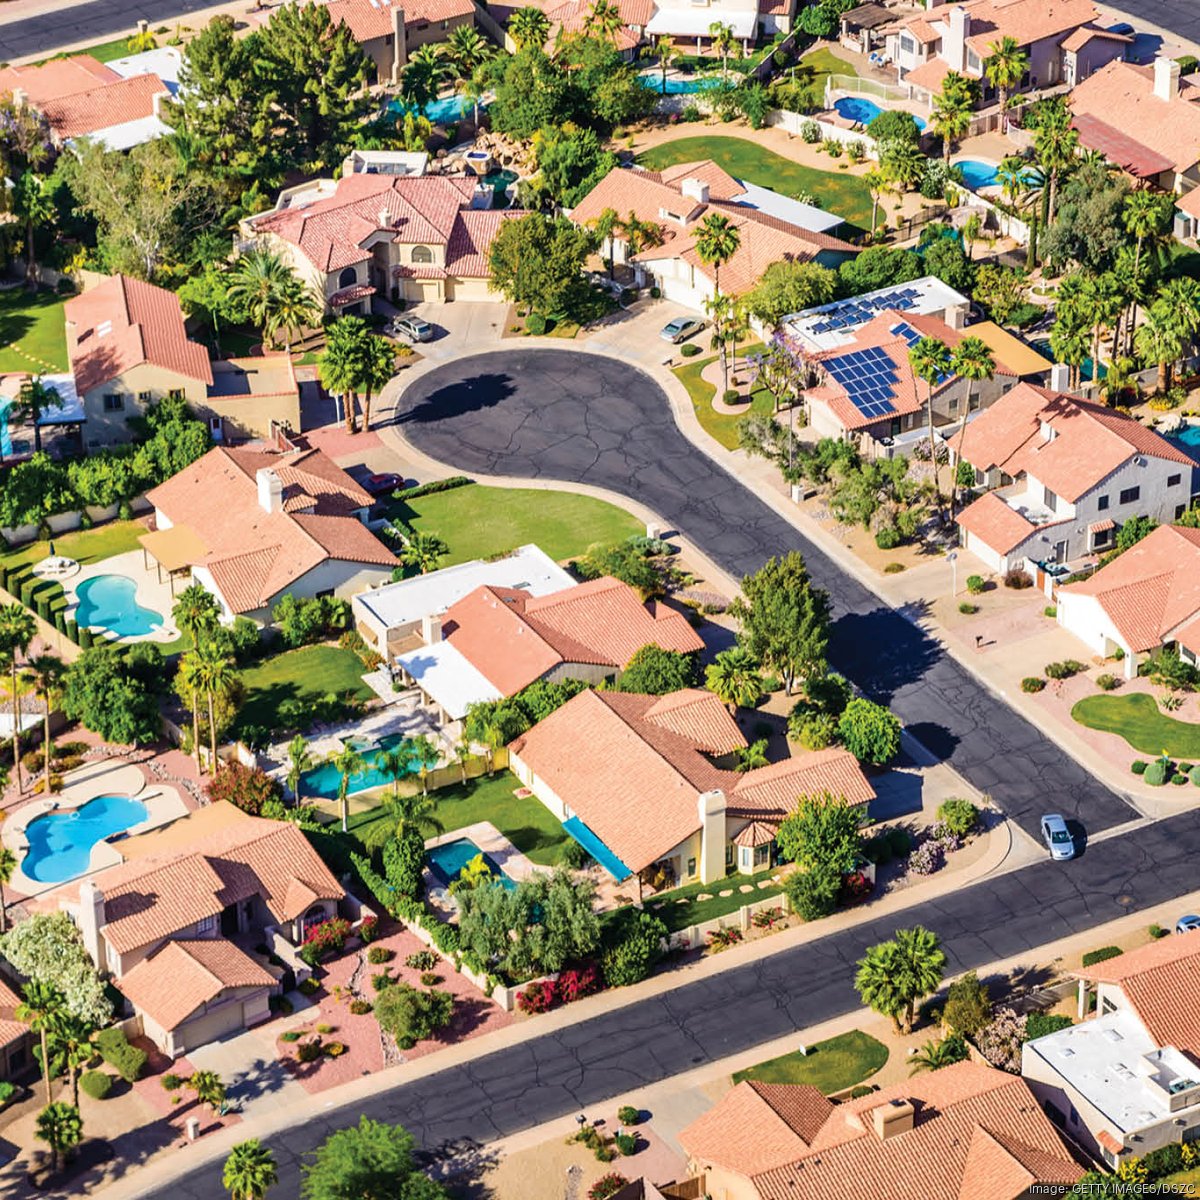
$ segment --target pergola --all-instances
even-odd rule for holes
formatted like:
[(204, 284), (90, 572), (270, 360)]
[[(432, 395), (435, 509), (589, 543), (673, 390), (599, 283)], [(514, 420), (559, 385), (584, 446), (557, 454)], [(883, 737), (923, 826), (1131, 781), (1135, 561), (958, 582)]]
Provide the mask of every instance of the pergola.
[(143, 551), (144, 568), (149, 569), (150, 559), (154, 560), (159, 582), (163, 583), (163, 571), (167, 574), (172, 597), (175, 595), (174, 582), (177, 575), (188, 573), (194, 563), (204, 558), (208, 553), (208, 547), (196, 533), (186, 525), (178, 525), (144, 534), (138, 539)]

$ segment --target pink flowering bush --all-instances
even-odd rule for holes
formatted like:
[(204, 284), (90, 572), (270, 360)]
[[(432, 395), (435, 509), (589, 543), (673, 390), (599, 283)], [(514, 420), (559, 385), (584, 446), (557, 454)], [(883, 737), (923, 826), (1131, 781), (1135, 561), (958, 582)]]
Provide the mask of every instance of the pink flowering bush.
[(557, 997), (557, 986), (555, 981), (547, 979), (532, 983), (522, 992), (518, 994), (516, 1003), (519, 1011), (530, 1014), (542, 1013), (548, 1011), (553, 1007)]
[(997, 1068), (1018, 1074), (1021, 1066), (1021, 1047), (1026, 1037), (1026, 1016), (1008, 1007), (997, 1009), (991, 1022), (980, 1030), (976, 1037), (976, 1044), (987, 1061)]
[(350, 923), (346, 919), (334, 917), (309, 928), (299, 951), (300, 957), (307, 963), (312, 966), (331, 953), (336, 953), (342, 950), (351, 931)]

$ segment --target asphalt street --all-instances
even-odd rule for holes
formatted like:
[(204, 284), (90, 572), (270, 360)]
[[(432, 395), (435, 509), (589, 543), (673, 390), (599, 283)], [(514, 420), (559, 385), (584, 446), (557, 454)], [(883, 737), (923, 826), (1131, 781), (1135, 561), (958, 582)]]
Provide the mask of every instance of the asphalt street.
[[(771, 554), (802, 549), (817, 580), (831, 591), (838, 612), (834, 659), (848, 673), (893, 705), (963, 772), (1025, 824), (1051, 803), (1079, 817), (1092, 832), (1132, 815), (1122, 800), (1097, 784), (1032, 727), (811, 546), (790, 526), (680, 435), (658, 386), (634, 367), (561, 351), (526, 351), (474, 356), (438, 369), (409, 386), (396, 415), (407, 437), (427, 453), (462, 470), (585, 481), (619, 490), (651, 506), (735, 574), (755, 569)], [(844, 1013), (858, 1004), (852, 983), (855, 960), (899, 925), (922, 923), (941, 935), (953, 973), (1007, 958), (1195, 889), (1200, 814), (1187, 813), (1085, 846), (1082, 856), (1065, 865), (1043, 861), (914, 907), (899, 916), (879, 918), (447, 1070), (413, 1084), (383, 1090), (369, 1102), (304, 1121), (268, 1141), (280, 1164), (281, 1196), (297, 1196), (301, 1161), (329, 1132), (366, 1116), (408, 1127), (431, 1156), (463, 1155), (491, 1141)], [(222, 1195), (219, 1162), (191, 1170), (146, 1196), (209, 1200)]]

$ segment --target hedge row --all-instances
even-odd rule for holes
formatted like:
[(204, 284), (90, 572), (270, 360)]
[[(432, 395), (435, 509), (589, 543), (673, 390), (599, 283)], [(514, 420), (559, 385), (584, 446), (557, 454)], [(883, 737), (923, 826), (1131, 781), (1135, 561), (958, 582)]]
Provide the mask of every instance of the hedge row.
[(469, 477), (460, 475), (432, 481), (405, 489), (399, 489), (392, 494), (394, 498), (400, 500), (414, 499), (426, 495), (434, 494), (450, 490), (467, 485), (473, 482)]

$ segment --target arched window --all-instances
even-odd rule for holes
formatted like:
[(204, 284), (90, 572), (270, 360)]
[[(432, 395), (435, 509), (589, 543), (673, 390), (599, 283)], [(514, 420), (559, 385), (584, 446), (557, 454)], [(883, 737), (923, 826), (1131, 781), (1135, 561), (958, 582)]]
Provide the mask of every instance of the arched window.
[(415, 264), (431, 264), (433, 261), (433, 253), (429, 247), (418, 245), (413, 248), (411, 257), (411, 261)]
[(347, 267), (339, 274), (338, 285), (340, 289), (357, 283), (357, 275), (355, 267)]

